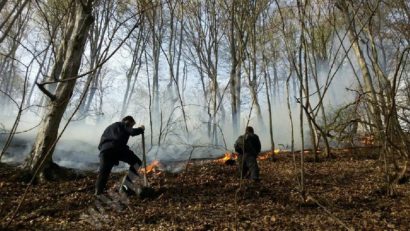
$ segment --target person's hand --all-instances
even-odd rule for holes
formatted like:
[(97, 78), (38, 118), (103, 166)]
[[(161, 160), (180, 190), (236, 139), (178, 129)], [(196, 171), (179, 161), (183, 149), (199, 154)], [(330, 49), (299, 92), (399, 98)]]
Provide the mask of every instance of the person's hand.
[(145, 126), (143, 125), (141, 125), (140, 128), (144, 131), (145, 130)]

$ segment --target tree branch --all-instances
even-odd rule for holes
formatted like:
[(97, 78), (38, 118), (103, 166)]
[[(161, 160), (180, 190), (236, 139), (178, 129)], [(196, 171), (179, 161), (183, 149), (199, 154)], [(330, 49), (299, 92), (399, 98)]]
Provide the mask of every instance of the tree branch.
[(41, 91), (47, 96), (49, 97), (51, 101), (55, 101), (57, 99), (56, 95), (53, 94), (44, 87), (45, 83), (40, 83), (36, 82), (36, 84)]

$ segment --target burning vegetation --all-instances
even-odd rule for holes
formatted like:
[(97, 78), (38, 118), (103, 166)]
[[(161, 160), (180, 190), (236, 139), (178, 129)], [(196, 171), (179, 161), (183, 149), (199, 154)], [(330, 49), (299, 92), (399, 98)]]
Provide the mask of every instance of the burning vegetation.
[(223, 157), (216, 160), (217, 163), (219, 163), (227, 165), (233, 165), (235, 164), (238, 157), (237, 153), (226, 152)]
[(157, 160), (154, 160), (152, 163), (145, 167), (140, 168), (140, 169), (139, 173), (142, 174), (156, 173), (162, 169), (163, 169), (163, 167), (161, 163)]
[[(217, 160), (214, 161), (221, 164), (230, 165), (235, 165), (237, 161), (238, 155), (237, 153), (226, 152), (223, 157), (217, 159)], [(275, 156), (279, 154), (280, 153), (288, 153), (289, 151), (279, 149), (275, 149), (273, 153), (271, 152), (264, 152), (259, 155), (258, 154), (258, 159), (261, 160), (265, 160), (275, 158)]]

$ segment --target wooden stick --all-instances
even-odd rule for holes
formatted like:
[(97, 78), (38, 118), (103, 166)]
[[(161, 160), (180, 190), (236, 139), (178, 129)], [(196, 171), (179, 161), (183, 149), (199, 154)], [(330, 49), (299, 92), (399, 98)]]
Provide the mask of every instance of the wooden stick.
[(142, 134), (142, 143), (143, 155), (143, 159), (144, 175), (144, 187), (147, 187), (148, 186), (147, 175), (147, 166), (146, 161), (145, 144), (145, 137), (143, 132)]

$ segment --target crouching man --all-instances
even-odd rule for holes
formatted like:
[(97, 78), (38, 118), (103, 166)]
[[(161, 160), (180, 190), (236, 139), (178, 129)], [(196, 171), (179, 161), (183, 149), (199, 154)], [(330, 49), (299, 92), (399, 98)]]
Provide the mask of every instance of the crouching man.
[(238, 154), (239, 174), (240, 178), (249, 178), (257, 182), (260, 181), (259, 174), (259, 169), (257, 161), (257, 157), (261, 150), (261, 144), (258, 136), (254, 133), (254, 129), (248, 125), (246, 128), (245, 134), (238, 137), (234, 145), (235, 150)]
[(135, 121), (132, 116), (125, 116), (121, 122), (116, 122), (107, 127), (102, 134), (98, 148), (100, 152), (99, 156), (100, 160), (99, 173), (96, 182), (95, 191), (95, 195), (99, 195), (104, 192), (110, 173), (114, 165), (118, 165), (120, 160), (130, 165), (129, 172), (138, 175), (137, 171), (142, 164), (142, 162), (129, 148), (127, 144), (129, 137), (139, 135), (144, 133), (145, 128), (143, 125), (138, 128), (133, 128)]

